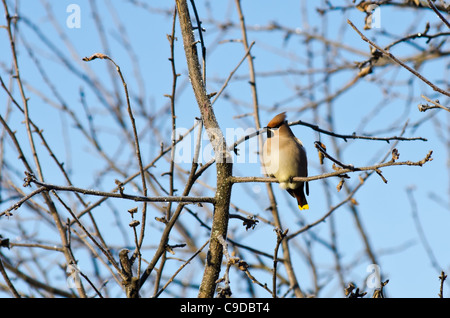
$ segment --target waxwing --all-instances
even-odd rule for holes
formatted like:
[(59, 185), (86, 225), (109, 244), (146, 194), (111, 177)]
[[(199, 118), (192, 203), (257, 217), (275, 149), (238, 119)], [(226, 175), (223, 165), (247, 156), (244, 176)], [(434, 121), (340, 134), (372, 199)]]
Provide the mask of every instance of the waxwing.
[(277, 179), (281, 188), (287, 190), (289, 194), (297, 199), (298, 206), (300, 210), (309, 209), (304, 190), (306, 185), (306, 194), (309, 195), (309, 188), (307, 182), (292, 182), (292, 178), (297, 177), (307, 177), (307, 158), (306, 151), (301, 142), (293, 133), (287, 123), (285, 112), (283, 112), (274, 117), (267, 125), (267, 139), (263, 147), (262, 163), (267, 175)]

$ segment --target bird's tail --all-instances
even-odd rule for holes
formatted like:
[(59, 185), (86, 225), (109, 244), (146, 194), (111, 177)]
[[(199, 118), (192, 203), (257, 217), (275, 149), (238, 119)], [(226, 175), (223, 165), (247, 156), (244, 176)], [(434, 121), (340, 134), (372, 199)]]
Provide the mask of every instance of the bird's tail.
[(298, 205), (299, 209), (301, 210), (305, 210), (309, 209), (309, 205), (308, 205), (306, 197), (304, 191), (304, 185), (301, 186), (295, 189), (288, 189), (288, 191), (291, 195), (292, 196), (296, 198)]

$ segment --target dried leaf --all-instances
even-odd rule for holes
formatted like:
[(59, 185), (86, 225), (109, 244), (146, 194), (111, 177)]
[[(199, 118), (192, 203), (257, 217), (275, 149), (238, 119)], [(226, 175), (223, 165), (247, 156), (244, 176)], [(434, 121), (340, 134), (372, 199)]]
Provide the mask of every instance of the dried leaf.
[(128, 210), (129, 213), (133, 215), (133, 214), (138, 212), (138, 208), (136, 207), (133, 208)]
[[(320, 164), (322, 165), (324, 162), (325, 157), (323, 153), (319, 150), (318, 152), (319, 160)], [(322, 142), (318, 142), (316, 143), (326, 151), (326, 147)]]
[(399, 159), (399, 155), (400, 155), (397, 149), (395, 147), (392, 151), (392, 160), (394, 161)]
[(242, 271), (246, 271), (248, 269), (249, 265), (244, 261), (239, 261), (238, 266), (238, 268)]
[(139, 225), (141, 223), (139, 221), (135, 220), (133, 220), (133, 221), (129, 223), (130, 228), (131, 227), (135, 227)]
[(360, 175), (359, 178), (360, 182), (362, 185), (365, 181)]
[(103, 59), (108, 59), (110, 58), (106, 55), (102, 53), (96, 53), (94, 54), (89, 57), (85, 57), (81, 60), (86, 61), (91, 61), (98, 58)]
[(335, 172), (336, 171), (342, 170), (342, 168), (338, 166), (334, 163), (333, 162), (332, 168)]
[(343, 184), (344, 186), (344, 181), (345, 183), (344, 179), (341, 179), (338, 185), (337, 186), (337, 191), (340, 192), (340, 189), (341, 191)]

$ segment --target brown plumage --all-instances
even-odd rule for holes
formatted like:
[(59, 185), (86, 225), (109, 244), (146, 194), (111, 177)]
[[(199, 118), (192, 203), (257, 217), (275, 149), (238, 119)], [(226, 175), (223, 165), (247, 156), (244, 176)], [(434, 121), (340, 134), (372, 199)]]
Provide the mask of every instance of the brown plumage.
[(274, 117), (267, 125), (268, 137), (263, 147), (263, 165), (267, 175), (277, 178), (281, 188), (286, 189), (290, 195), (296, 198), (300, 210), (309, 209), (305, 194), (309, 195), (309, 187), (307, 182), (292, 182), (292, 178), (297, 177), (307, 177), (307, 157), (306, 152), (301, 142), (293, 133), (287, 123), (285, 113), (283, 112)]

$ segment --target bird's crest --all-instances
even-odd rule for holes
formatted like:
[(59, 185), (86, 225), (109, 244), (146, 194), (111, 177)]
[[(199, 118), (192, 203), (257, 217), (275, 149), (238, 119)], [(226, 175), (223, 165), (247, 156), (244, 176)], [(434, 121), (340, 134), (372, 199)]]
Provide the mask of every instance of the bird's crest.
[(268, 123), (267, 127), (270, 128), (276, 128), (282, 125), (284, 122), (286, 118), (286, 116), (285, 112), (283, 112), (277, 115)]

